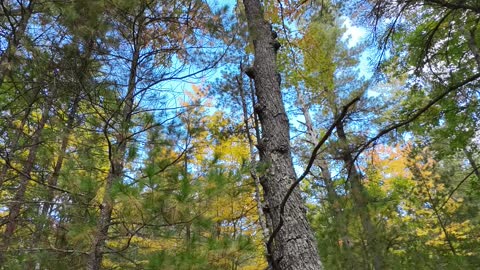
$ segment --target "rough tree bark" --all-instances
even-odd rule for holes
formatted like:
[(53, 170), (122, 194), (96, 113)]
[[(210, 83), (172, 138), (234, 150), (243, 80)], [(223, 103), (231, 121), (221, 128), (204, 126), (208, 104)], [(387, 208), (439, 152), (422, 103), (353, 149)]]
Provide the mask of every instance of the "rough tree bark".
[[(268, 240), (270, 233), (268, 229), (267, 223), (263, 209), (264, 209), (264, 203), (261, 199), (261, 195), (260, 188), (261, 185), (255, 168), (256, 160), (257, 155), (256, 155), (254, 150), (255, 148), (253, 139), (250, 133), (250, 127), (248, 113), (248, 107), (244, 87), (242, 76), (238, 76), (237, 79), (238, 87), (240, 95), (241, 102), (243, 115), (243, 119), (245, 126), (245, 132), (248, 139), (250, 152), (251, 164), (250, 174), (254, 182), (254, 189), (255, 187), (254, 197), (257, 204), (258, 222), (261, 228), (263, 237), (263, 243), (266, 252), (268, 249), (266, 245)], [(256, 138), (260, 138), (259, 137), (260, 132), (256, 122), (253, 126), (255, 130)], [(241, 64), (240, 70), (242, 74), (244, 72)], [(273, 267), (269, 262), (268, 268), (270, 269)], [(252, 96), (252, 101), (254, 104), (254, 96)]]
[[(276, 54), (280, 45), (276, 39), (276, 35), (272, 31), (271, 24), (265, 20), (260, 0), (243, 0), (250, 34), (253, 41), (255, 58), (253, 67), (247, 73), (250, 77), (254, 77), (257, 100), (255, 111), (259, 116), (262, 129), (262, 136), (258, 143), (260, 155), (260, 162), (267, 168), (260, 178), (266, 205), (265, 214), (270, 216), (272, 232), (280, 220), (280, 205), (289, 188), (295, 181), (296, 177), (292, 161), (290, 145), (289, 124), (285, 110), (280, 89), (280, 79), (277, 72), (276, 59)], [(307, 270), (322, 269), (314, 235), (306, 219), (304, 202), (301, 197), (299, 190), (295, 190), (291, 195), (286, 205), (283, 217), (284, 223), (274, 240), (272, 247), (267, 255), (273, 269)]]

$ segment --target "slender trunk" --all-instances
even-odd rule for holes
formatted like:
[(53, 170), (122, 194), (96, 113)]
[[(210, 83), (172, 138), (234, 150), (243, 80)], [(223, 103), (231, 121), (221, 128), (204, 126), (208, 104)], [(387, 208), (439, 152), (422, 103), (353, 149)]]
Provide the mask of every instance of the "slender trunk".
[[(26, 123), (29, 118), (31, 112), (31, 108), (32, 108), (35, 101), (32, 101), (28, 106), (26, 110), (25, 114), (18, 127), (16, 127), (11, 123), (9, 127), (13, 129), (11, 139), (12, 137), (12, 141), (7, 144), (10, 149), (10, 153), (14, 153), (18, 150), (19, 146), (20, 139), (23, 137), (24, 133), (24, 128)], [(2, 167), (2, 169), (0, 173), (0, 189), (1, 189), (3, 185), (8, 180), (8, 172), (10, 168), (5, 159), (5, 163)], [(10, 156), (9, 158), (11, 159), (14, 157)]]
[(377, 230), (371, 219), (368, 207), (368, 199), (363, 186), (361, 173), (356, 169), (351, 149), (349, 146), (349, 142), (344, 130), (344, 125), (341, 120), (336, 127), (338, 137), (340, 141), (342, 154), (341, 157), (346, 167), (348, 175), (348, 180), (351, 186), (351, 191), (354, 207), (359, 215), (362, 227), (367, 241), (366, 245), (369, 255), (373, 257), (373, 266), (375, 270), (381, 270), (385, 269), (385, 263), (381, 244), (378, 240)]
[[(47, 180), (48, 187), (49, 187), (44, 204), (40, 208), (40, 222), (37, 222), (36, 228), (32, 238), (33, 245), (37, 246), (41, 245), (43, 240), (48, 240), (45, 233), (48, 229), (48, 222), (50, 213), (51, 213), (56, 195), (55, 189), (50, 187), (57, 187), (58, 181), (63, 165), (72, 132), (74, 128), (75, 120), (77, 114), (83, 91), (82, 87), (79, 87), (74, 90), (74, 95), (69, 103), (69, 108), (65, 126), (62, 131), (61, 138), (61, 143), (60, 150), (51, 175)], [(80, 56), (81, 60), (81, 64), (78, 70), (77, 85), (83, 85), (87, 76), (90, 64), (91, 64), (91, 59), (93, 43), (93, 39), (89, 39), (86, 53), (82, 56)], [(27, 262), (29, 270), (35, 267), (43, 268), (41, 264), (31, 260)]]
[[(262, 127), (262, 136), (258, 143), (260, 161), (267, 169), (260, 177), (260, 181), (263, 188), (265, 201), (272, 219), (272, 231), (280, 222), (281, 204), (289, 188), (296, 180), (291, 154), (290, 144), (289, 123), (283, 103), (276, 63), (276, 54), (279, 44), (272, 32), (271, 24), (265, 21), (262, 8), (259, 0), (243, 0), (244, 3), (250, 35), (253, 41), (255, 58), (253, 69), (249, 74), (255, 79), (255, 88), (258, 101), (255, 107), (255, 111), (259, 116)], [(308, 223), (305, 213), (306, 209), (299, 190), (297, 188), (288, 199), (283, 216), (284, 223), (273, 242), (273, 247), (269, 251), (268, 258), (274, 269), (290, 269), (317, 270), (323, 268), (320, 260), (314, 235)]]
[[(34, 1), (32, 0), (25, 6), (21, 4), (19, 12), (20, 12), (20, 18), (17, 25), (13, 26), (12, 32), (9, 36), (6, 49), (0, 57), (0, 88), (4, 81), (6, 75), (8, 74), (12, 67), (12, 62), (15, 56), (16, 51), (20, 45), (23, 37), (25, 33), (28, 23), (32, 14), (33, 10)], [(13, 136), (13, 142), (10, 146), (12, 150), (16, 149), (18, 145), (20, 134), (23, 133), (23, 128), (25, 123), (29, 116), (31, 106), (28, 106), (25, 116), (20, 125), (20, 128), (16, 129), (18, 134)], [(0, 175), (0, 188), (7, 179), (7, 175), (9, 168), (6, 163), (2, 168)], [(12, 9), (8, 10), (7, 5), (1, 5), (4, 16), (18, 16), (12, 14)]]
[[(330, 171), (328, 165), (326, 161), (319, 158), (315, 160), (315, 165), (319, 167), (321, 170), (322, 177), (324, 181), (327, 192), (327, 198), (330, 204), (333, 205), (337, 202), (339, 202), (339, 197), (334, 188), (334, 185), (332, 180)], [(305, 120), (305, 124), (307, 129), (307, 139), (309, 143), (315, 146), (319, 136), (318, 135), (313, 126), (313, 122), (310, 113), (309, 109), (304, 99), (303, 95), (300, 91), (300, 89), (297, 89), (297, 100)]]
[[(13, 131), (11, 136), (7, 136), (12, 139), (10, 139), (7, 144), (11, 154), (9, 155), (10, 160), (15, 159), (14, 154), (18, 149), (20, 145), (19, 144), (21, 140), (20, 139), (24, 137), (24, 129), (26, 124), (29, 119), (31, 113), (35, 103), (38, 102), (38, 98), (40, 94), (40, 88), (36, 88), (35, 92), (30, 102), (26, 106), (24, 115), (18, 127), (11, 123), (8, 124)], [(7, 165), (7, 160), (5, 160), (5, 164), (3, 164), (2, 169), (0, 173), (0, 189), (3, 185), (8, 179), (8, 171), (11, 169), (8, 163)]]
[[(47, 183), (49, 188), (45, 201), (40, 208), (40, 221), (36, 225), (35, 231), (32, 238), (32, 243), (35, 247), (41, 245), (43, 239), (45, 239), (44, 233), (49, 228), (46, 226), (49, 216), (54, 204), (53, 202), (55, 198), (55, 191), (52, 187), (56, 187), (57, 185), (63, 163), (68, 145), (70, 135), (73, 129), (74, 122), (80, 100), (80, 96), (78, 95), (74, 99), (72, 103), (72, 107), (70, 110), (64, 132), (62, 136), (62, 140), (59, 155), (57, 159), (51, 176), (47, 179)], [(37, 265), (41, 270), (42, 266), (39, 264), (32, 260), (27, 262), (27, 264), (29, 269), (34, 269)]]
[[(254, 181), (254, 187), (255, 191), (254, 194), (254, 198), (257, 204), (258, 222), (259, 222), (263, 237), (263, 244), (266, 252), (267, 248), (266, 244), (268, 240), (269, 236), (269, 231), (267, 225), (265, 214), (263, 210), (264, 208), (264, 204), (261, 199), (260, 185), (260, 181), (257, 174), (256, 169), (256, 155), (254, 152), (254, 143), (250, 133), (250, 129), (247, 105), (246, 97), (242, 77), (237, 78), (241, 101), (242, 105), (243, 117), (244, 122), (246, 131), (246, 135), (248, 139), (250, 151), (251, 165), (250, 173), (252, 178)], [(273, 266), (269, 264), (268, 268), (271, 269)], [(258, 131), (258, 126), (254, 128)], [(244, 70), (241, 67), (240, 70)]]
[[(131, 120), (132, 114), (134, 110), (134, 99), (137, 82), (137, 78), (138, 64), (140, 56), (140, 48), (139, 39), (141, 31), (143, 28), (143, 21), (139, 20), (136, 27), (137, 32), (133, 34), (134, 38), (133, 52), (127, 89), (122, 114), (122, 120), (120, 124), (120, 130), (116, 137), (116, 145), (110, 145), (110, 161), (111, 165), (109, 173), (106, 179), (102, 203), (100, 208), (100, 216), (96, 228), (91, 249), (87, 263), (87, 270), (97, 270), (101, 268), (105, 245), (108, 238), (108, 232), (110, 225), (114, 204), (114, 198), (110, 195), (113, 185), (118, 182), (123, 180), (124, 161), (127, 150), (127, 144), (129, 139)], [(107, 138), (107, 127), (105, 127), (105, 135)]]
[[(73, 101), (71, 110), (70, 110), (67, 121), (67, 124), (64, 130), (62, 137), (60, 152), (55, 164), (53, 172), (51, 176), (47, 182), (49, 187), (53, 187), (57, 186), (58, 180), (65, 156), (69, 141), (69, 138), (72, 131), (77, 110), (79, 104), (80, 98), (78, 95)], [(52, 207), (52, 203), (55, 197), (55, 190), (50, 188), (47, 197), (47, 203), (43, 206), (42, 211), (42, 216), (47, 217)]]
[[(353, 255), (350, 249), (351, 243), (350, 237), (348, 235), (348, 229), (346, 217), (342, 210), (341, 204), (341, 200), (336, 191), (327, 161), (320, 156), (314, 161), (316, 166), (320, 168), (321, 172), (321, 176), (327, 192), (327, 200), (331, 207), (331, 212), (333, 217), (335, 230), (336, 231), (339, 244), (340, 252), (344, 253), (343, 264), (338, 266), (341, 268), (354, 268), (353, 261)], [(314, 147), (320, 136), (315, 130), (313, 124), (309, 108), (300, 89), (297, 88), (297, 101), (304, 117), (307, 130), (307, 141)]]
[[(19, 221), (18, 219), (21, 213), (22, 208), (29, 181), (32, 179), (31, 173), (33, 172), (38, 150), (40, 146), (42, 132), (46, 124), (53, 97), (47, 97), (47, 102), (43, 109), (41, 118), (35, 131), (32, 135), (31, 147), (30, 147), (28, 156), (20, 173), (18, 188), (13, 199), (13, 201), (9, 207), (9, 213), (6, 220), (6, 227), (2, 239), (1, 250), (4, 255), (8, 250), (12, 240), (12, 238), (18, 226)], [(0, 256), (0, 266), (4, 264), (5, 260), (4, 256)]]

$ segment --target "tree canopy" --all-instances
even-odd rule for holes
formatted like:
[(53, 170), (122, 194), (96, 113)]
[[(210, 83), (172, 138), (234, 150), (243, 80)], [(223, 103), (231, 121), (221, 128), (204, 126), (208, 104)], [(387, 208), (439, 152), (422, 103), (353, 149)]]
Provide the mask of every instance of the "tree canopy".
[(480, 66), (480, 4), (476, 1), (436, 0), (357, 0), (353, 1), (267, 0), (220, 1), (184, 0), (166, 1), (156, 0), (0, 0), (0, 269), (230, 269), (234, 270), (355, 269), (475, 269), (480, 263)]

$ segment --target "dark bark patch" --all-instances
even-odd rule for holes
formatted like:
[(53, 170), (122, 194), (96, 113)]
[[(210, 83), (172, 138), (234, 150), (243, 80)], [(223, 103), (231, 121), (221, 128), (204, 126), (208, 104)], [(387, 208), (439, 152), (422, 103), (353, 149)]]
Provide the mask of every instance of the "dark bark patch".
[(288, 153), (289, 151), (289, 145), (283, 144), (280, 145), (275, 149), (274, 150), (282, 154)]
[(272, 39), (276, 39), (278, 36), (277, 32), (273, 30), (271, 31), (272, 35)]
[(254, 79), (255, 77), (255, 71), (253, 67), (248, 67), (245, 71), (245, 73), (249, 78)]
[(276, 53), (277, 51), (278, 53), (278, 51), (281, 47), (281, 45), (279, 41), (275, 40), (271, 43)]
[(266, 106), (260, 103), (256, 103), (258, 104), (255, 104), (254, 109), (255, 113), (260, 114), (265, 111)]

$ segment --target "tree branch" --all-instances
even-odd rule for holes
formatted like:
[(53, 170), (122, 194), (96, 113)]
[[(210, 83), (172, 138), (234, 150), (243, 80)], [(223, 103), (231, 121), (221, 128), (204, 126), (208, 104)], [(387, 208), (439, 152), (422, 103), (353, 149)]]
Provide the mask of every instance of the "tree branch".
[(453, 195), (465, 181), (469, 179), (479, 168), (480, 167), (474, 167), (472, 171), (463, 178), (457, 185), (449, 194), (446, 199), (442, 204), (442, 205), (438, 207), (438, 210), (440, 210), (446, 205)]
[(450, 93), (467, 84), (476, 80), (480, 77), (480, 73), (478, 73), (460, 82), (449, 87), (442, 93), (440, 95), (433, 99), (427, 104), (415, 113), (414, 115), (407, 119), (392, 125), (389, 127), (381, 131), (375, 136), (369, 140), (362, 146), (354, 157), (353, 162), (358, 159), (361, 153), (377, 140), (390, 132), (406, 125), (414, 121), (438, 102)]
[(480, 13), (480, 6), (469, 5), (465, 3), (461, 3), (464, 1), (459, 1), (451, 2), (444, 0), (426, 0), (425, 3), (427, 4), (436, 5), (453, 10), (459, 10), (459, 9), (472, 11), (476, 13)]

